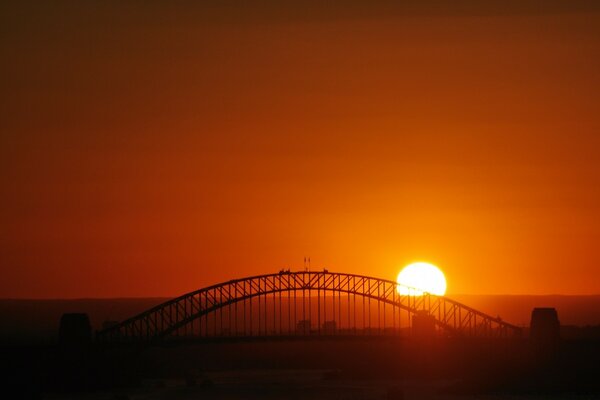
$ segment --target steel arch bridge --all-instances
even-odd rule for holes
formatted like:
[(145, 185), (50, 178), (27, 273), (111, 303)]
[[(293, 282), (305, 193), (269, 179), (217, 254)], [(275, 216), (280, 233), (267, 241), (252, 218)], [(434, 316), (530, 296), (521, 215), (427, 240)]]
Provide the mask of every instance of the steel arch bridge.
[(115, 325), (97, 332), (98, 341), (106, 343), (120, 343), (127, 342), (152, 343), (180, 338), (295, 336), (322, 335), (405, 335), (423, 323), (442, 335), (493, 338), (516, 338), (522, 336), (520, 328), (443, 296), (437, 296), (407, 288), (401, 293), (396, 282), (362, 275), (316, 271), (282, 272), (237, 279), (196, 290), (168, 301)]

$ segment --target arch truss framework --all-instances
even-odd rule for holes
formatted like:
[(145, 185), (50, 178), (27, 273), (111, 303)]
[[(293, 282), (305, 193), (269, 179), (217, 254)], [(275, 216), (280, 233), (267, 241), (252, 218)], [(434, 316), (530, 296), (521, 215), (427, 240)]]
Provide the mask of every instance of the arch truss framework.
[(408, 288), (408, 295), (400, 295), (397, 282), (365, 276), (324, 271), (282, 272), (233, 280), (194, 291), (168, 301), (111, 327), (97, 332), (97, 339), (103, 342), (153, 342), (174, 338), (273, 336), (303, 335), (404, 335), (409, 332), (414, 318), (425, 318), (441, 334), (459, 336), (512, 338), (521, 336), (521, 328), (442, 296), (427, 294), (415, 295), (416, 291)]

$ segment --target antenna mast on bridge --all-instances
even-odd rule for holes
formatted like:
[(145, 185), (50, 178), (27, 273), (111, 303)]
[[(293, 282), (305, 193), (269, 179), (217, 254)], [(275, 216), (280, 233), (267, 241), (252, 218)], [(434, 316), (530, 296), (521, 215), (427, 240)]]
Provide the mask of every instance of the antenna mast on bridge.
[(310, 257), (307, 258), (305, 255), (304, 260), (304, 268), (305, 272), (311, 271), (310, 270), (310, 266), (311, 260), (310, 262)]

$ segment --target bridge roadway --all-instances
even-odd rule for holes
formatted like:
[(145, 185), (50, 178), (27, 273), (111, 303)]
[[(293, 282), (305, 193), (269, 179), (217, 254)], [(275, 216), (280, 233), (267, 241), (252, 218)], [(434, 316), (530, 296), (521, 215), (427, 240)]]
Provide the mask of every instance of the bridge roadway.
[(231, 280), (194, 291), (168, 301), (119, 323), (97, 332), (97, 340), (106, 343), (155, 343), (175, 340), (228, 337), (233, 338), (279, 337), (350, 336), (404, 336), (415, 330), (431, 331), (438, 335), (490, 338), (521, 338), (521, 328), (445, 297), (420, 292), (412, 288), (407, 288), (407, 294), (399, 294), (399, 284), (393, 281), (360, 275), (322, 271), (303, 271), (293, 272), (283, 270), (277, 273)]

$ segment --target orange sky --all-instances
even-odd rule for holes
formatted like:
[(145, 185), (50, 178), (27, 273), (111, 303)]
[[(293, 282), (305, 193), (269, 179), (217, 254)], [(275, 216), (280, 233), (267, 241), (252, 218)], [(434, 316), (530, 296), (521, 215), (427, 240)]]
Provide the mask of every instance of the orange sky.
[(0, 7), (0, 106), (0, 297), (170, 296), (235, 277), (301, 267), (304, 255), (310, 255), (314, 267), (394, 279), (402, 266), (417, 259), (435, 263), (446, 272), (449, 293), (600, 294), (600, 4), (590, 1), (548, 1), (542, 10), (528, 0), (503, 2), (463, 1), (450, 6), (438, 1), (410, 1), (401, 6), (385, 1), (349, 2), (343, 7), (318, 5), (322, 2), (265, 2), (252, 6), (235, 1), (226, 7), (217, 2), (174, 2), (165, 7), (152, 2), (4, 2)]

